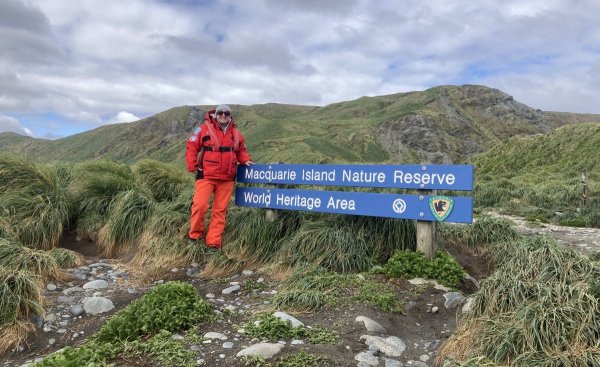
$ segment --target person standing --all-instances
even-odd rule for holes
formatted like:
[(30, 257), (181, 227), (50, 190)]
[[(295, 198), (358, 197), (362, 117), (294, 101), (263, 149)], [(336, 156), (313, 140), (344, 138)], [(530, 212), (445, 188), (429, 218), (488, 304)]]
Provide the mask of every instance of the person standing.
[[(234, 186), (234, 182), (238, 163), (248, 166), (252, 164), (251, 158), (247, 150), (244, 137), (237, 129), (229, 105), (221, 104), (217, 108), (206, 113), (205, 122), (194, 130), (191, 136), (187, 139), (186, 156), (187, 168), (189, 172), (194, 172), (196, 177), (194, 194), (190, 220), (190, 229), (187, 240), (193, 244), (204, 237), (210, 252), (215, 252), (222, 248), (222, 238), (226, 221), (226, 213)], [(212, 210), (208, 229), (205, 233), (204, 223), (211, 195), (213, 199)]]

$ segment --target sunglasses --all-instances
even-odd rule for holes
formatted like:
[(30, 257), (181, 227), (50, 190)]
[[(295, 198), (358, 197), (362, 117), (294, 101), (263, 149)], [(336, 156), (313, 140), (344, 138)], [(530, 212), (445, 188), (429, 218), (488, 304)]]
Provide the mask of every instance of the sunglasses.
[(219, 116), (221, 115), (230, 116), (231, 114), (231, 112), (229, 111), (218, 111), (215, 113)]

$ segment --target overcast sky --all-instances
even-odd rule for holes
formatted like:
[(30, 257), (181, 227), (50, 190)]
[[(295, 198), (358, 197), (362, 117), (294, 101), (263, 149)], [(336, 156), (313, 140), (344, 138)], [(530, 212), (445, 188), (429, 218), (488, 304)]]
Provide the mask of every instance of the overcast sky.
[(0, 0), (0, 131), (13, 131), (37, 137), (57, 138), (95, 128), (103, 124), (134, 121), (176, 106), (219, 103), (258, 104), (273, 102), (308, 105), (322, 105), (356, 98), (420, 90), (439, 85), (480, 84), (500, 89), (531, 107), (552, 111), (600, 113), (600, 0), (371, 0), (126, 0)]

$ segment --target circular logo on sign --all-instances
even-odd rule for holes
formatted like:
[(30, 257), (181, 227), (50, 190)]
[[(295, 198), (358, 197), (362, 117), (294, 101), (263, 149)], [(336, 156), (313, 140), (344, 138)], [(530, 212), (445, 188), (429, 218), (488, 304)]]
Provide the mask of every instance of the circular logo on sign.
[(406, 204), (404, 200), (402, 199), (395, 199), (392, 205), (394, 212), (399, 213), (399, 214), (404, 212), (406, 209)]

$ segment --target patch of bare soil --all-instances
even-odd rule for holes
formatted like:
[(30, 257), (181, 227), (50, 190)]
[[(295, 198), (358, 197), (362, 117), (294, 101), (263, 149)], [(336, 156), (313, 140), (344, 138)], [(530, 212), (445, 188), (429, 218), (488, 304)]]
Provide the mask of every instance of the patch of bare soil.
[[(306, 340), (303, 344), (293, 345), (286, 339), (284, 348), (275, 358), (302, 351), (326, 358), (330, 367), (357, 366), (356, 355), (368, 351), (368, 346), (360, 339), (364, 334), (385, 337), (394, 336), (400, 338), (407, 346), (402, 356), (392, 358), (406, 365), (410, 361), (427, 360), (426, 365), (433, 366), (435, 351), (442, 342), (451, 335), (455, 327), (458, 309), (445, 307), (444, 291), (435, 288), (431, 285), (414, 285), (403, 279), (388, 279), (382, 276), (379, 280), (387, 283), (405, 304), (404, 314), (383, 311), (368, 305), (341, 299), (338, 304), (326, 306), (315, 313), (293, 314), (306, 325), (313, 327), (318, 325), (327, 329), (337, 331), (339, 336), (334, 344), (312, 344)], [(228, 339), (187, 345), (194, 352), (200, 364), (206, 366), (246, 366), (245, 362), (235, 355), (241, 350), (261, 341), (250, 337), (239, 330), (256, 314), (269, 308), (275, 295), (281, 288), (281, 282), (269, 279), (269, 275), (249, 272), (212, 280), (203, 280), (196, 275), (188, 276), (190, 268), (183, 268), (165, 275), (163, 282), (176, 279), (193, 284), (203, 298), (213, 305), (215, 309), (224, 312), (224, 319), (202, 325), (201, 332), (218, 332), (226, 335)], [(89, 315), (71, 318), (64, 334), (57, 334), (55, 330), (44, 332), (41, 327), (28, 341), (28, 346), (23, 352), (12, 352), (0, 357), (0, 367), (19, 366), (50, 354), (66, 346), (79, 346), (114, 314), (156, 284), (138, 284), (124, 275), (112, 280), (110, 291), (100, 292), (114, 303), (115, 307), (112, 311), (95, 316)], [(457, 248), (447, 249), (477, 280), (489, 275), (489, 268), (481, 258), (464, 252)], [(82, 253), (86, 258), (88, 267), (99, 261), (97, 247), (89, 241), (77, 241), (74, 236), (66, 235), (62, 246)], [(376, 321), (386, 329), (386, 333), (379, 334), (367, 331), (363, 323), (354, 322), (359, 315)], [(57, 292), (45, 292), (49, 307), (55, 306), (63, 288), (83, 285), (89, 278), (60, 286)], [(134, 359), (117, 359), (116, 366), (159, 366), (150, 358)], [(460, 289), (466, 296), (477, 289), (472, 282), (464, 281)], [(241, 285), (241, 290), (228, 295), (221, 292), (235, 282)], [(118, 260), (104, 260), (112, 265), (111, 271), (126, 271)], [(248, 286), (259, 282), (259, 278), (264, 278), (263, 289)], [(388, 357), (379, 352), (380, 364)], [(233, 348), (225, 348), (224, 342), (233, 342)], [(133, 285), (138, 290), (133, 294), (128, 291)], [(48, 343), (50, 339), (55, 339), (53, 344)], [(233, 312), (225, 311), (234, 308)]]

